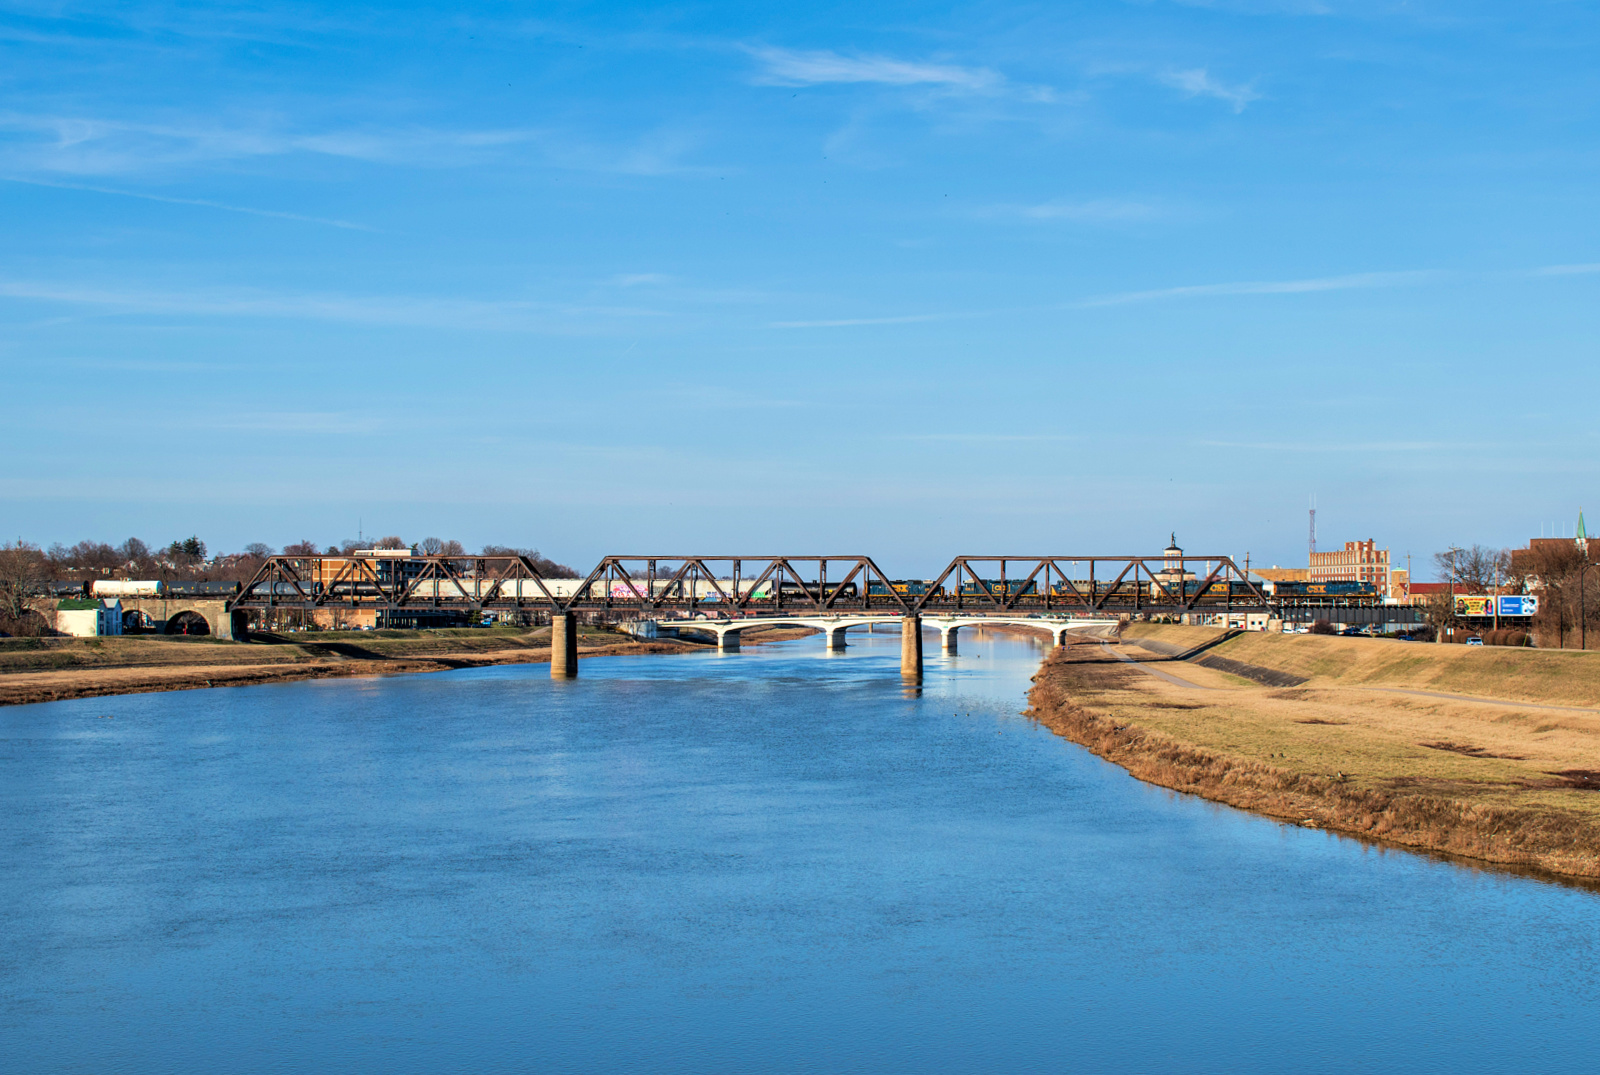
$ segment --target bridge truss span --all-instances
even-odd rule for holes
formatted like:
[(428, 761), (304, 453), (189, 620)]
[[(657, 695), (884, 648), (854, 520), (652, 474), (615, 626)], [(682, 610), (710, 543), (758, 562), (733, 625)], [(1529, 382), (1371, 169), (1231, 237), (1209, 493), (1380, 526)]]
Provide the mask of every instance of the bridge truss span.
[(603, 558), (564, 606), (568, 611), (608, 613), (619, 610), (647, 614), (671, 611), (692, 614), (709, 608), (733, 616), (803, 613), (822, 615), (847, 612), (909, 615), (914, 604), (868, 555), (792, 556), (733, 556), (614, 555)]
[(916, 610), (984, 614), (1001, 614), (1021, 612), (1105, 614), (1109, 613), (1147, 613), (1234, 612), (1267, 610), (1273, 605), (1262, 589), (1228, 556), (957, 556), (917, 599)]

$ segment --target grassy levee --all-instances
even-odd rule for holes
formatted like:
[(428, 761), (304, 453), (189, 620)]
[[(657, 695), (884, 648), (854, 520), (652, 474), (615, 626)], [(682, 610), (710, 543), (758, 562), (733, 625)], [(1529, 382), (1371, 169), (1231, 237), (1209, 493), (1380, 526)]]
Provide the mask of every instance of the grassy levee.
[[(1431, 644), (1383, 639), (1245, 632), (1214, 646), (1207, 653), (1303, 677), (1315, 685), (1364, 686), (1428, 690), (1545, 704), (1600, 708), (1600, 652)], [(1130, 623), (1123, 636), (1134, 643), (1146, 638), (1181, 646), (1196, 646), (1221, 636), (1218, 629)]]
[[(1221, 631), (1174, 626), (1130, 625), (1118, 651), (1180, 680), (1172, 683), (1113, 656), (1110, 648), (1085, 643), (1057, 649), (1035, 679), (1032, 713), (1044, 724), (1150, 782), (1287, 820), (1410, 847), (1577, 877), (1600, 879), (1600, 712), (1542, 707), (1597, 704), (1591, 683), (1600, 669), (1600, 655), (1484, 649), (1337, 637), (1241, 635), (1212, 646), (1191, 662), (1137, 648), (1141, 637), (1170, 652), (1217, 640)], [(1199, 663), (1216, 654), (1248, 667), (1301, 676), (1306, 681), (1292, 688), (1265, 686)], [(1418, 690), (1477, 696), (1477, 700), (1405, 693)]]

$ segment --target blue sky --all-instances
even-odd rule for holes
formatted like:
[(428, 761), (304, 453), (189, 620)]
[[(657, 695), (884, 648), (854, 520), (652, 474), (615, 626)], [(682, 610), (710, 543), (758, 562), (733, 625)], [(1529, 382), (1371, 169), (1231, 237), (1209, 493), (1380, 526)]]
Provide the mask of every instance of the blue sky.
[(1172, 529), (1190, 550), (1303, 565), (1308, 497), (1317, 496), (1321, 545), (1368, 537), (1419, 560), (1452, 542), (1515, 544), (1596, 505), (1594, 413), (1600, 301), (1600, 11), (1587, 3), (1162, 2), (1052, 5), (445, 4), (441, 6), (0, 5), (0, 366), (7, 386), (0, 528), (35, 542), (202, 535), (215, 549), (382, 534), (530, 545), (581, 567), (607, 552), (870, 552), (896, 573), (930, 572), (956, 552), (1154, 552)]

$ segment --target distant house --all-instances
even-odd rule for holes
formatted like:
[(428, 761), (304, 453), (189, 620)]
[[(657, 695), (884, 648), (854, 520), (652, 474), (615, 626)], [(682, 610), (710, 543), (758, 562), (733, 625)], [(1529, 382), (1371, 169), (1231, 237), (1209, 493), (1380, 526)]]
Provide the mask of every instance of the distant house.
[(122, 634), (122, 610), (119, 600), (104, 601), (86, 598), (71, 598), (59, 601), (56, 606), (55, 629), (60, 633), (80, 637), (89, 637)]

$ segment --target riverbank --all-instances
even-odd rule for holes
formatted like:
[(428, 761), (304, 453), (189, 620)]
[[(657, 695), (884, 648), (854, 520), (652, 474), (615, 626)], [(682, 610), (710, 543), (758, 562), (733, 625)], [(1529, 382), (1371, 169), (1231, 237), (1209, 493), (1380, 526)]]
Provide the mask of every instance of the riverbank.
[(1146, 781), (1276, 818), (1423, 850), (1584, 878), (1600, 876), (1600, 654), (1444, 646), (1381, 640), (1250, 634), (1171, 626), (1131, 625), (1119, 646), (1082, 642), (1055, 650), (1034, 679), (1030, 714), (1046, 726)]
[[(308, 632), (280, 635), (257, 635), (249, 642), (215, 640), (207, 637), (137, 636), (0, 640), (0, 705), (17, 705), (74, 698), (245, 685), (306, 679), (411, 674), (504, 664), (549, 662), (549, 629), (527, 630), (499, 628), (360, 632)], [(637, 640), (615, 631), (583, 626), (579, 634), (579, 657), (694, 652), (711, 647), (692, 640)], [(744, 644), (754, 645), (807, 632), (752, 632)]]

